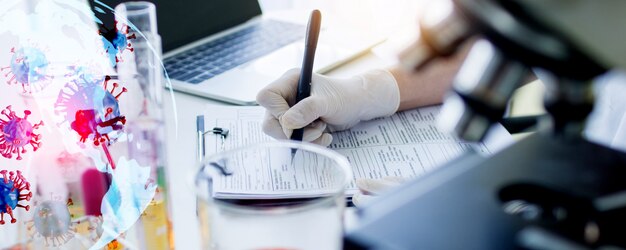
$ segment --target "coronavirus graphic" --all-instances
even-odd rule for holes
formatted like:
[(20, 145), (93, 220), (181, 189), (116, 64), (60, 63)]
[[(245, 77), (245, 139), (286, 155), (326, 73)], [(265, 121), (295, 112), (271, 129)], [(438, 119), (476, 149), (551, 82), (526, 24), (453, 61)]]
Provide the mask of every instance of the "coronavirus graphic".
[(51, 78), (47, 73), (49, 62), (42, 50), (31, 47), (24, 47), (19, 49), (12, 48), (10, 53), (13, 53), (9, 66), (1, 68), (1, 71), (8, 71), (3, 75), (8, 79), (7, 84), (21, 84), (24, 93), (31, 92), (39, 90), (45, 85), (42, 83)]
[(46, 246), (58, 247), (64, 244), (73, 238), (76, 233), (75, 222), (72, 222), (72, 216), (68, 207), (74, 204), (69, 198), (66, 203), (63, 199), (53, 197), (53, 198), (34, 205), (34, 214), (33, 219), (27, 222), (27, 228), (34, 238), (43, 238)]
[[(112, 66), (114, 66), (119, 62), (123, 61), (121, 56), (123, 51), (127, 50), (133, 53), (134, 49), (129, 41), (130, 39), (136, 39), (136, 35), (134, 33), (129, 35), (129, 29), (128, 25), (124, 24), (119, 24), (115, 21), (115, 26), (111, 29), (104, 27), (100, 27), (99, 34), (104, 45), (105, 52), (107, 55)], [(120, 26), (119, 29), (116, 27)]]
[(1, 177), (0, 184), (0, 225), (5, 224), (4, 215), (7, 214), (11, 217), (10, 223), (14, 223), (17, 221), (14, 217), (13, 211), (18, 207), (24, 208), (27, 212), (30, 209), (29, 205), (18, 204), (22, 201), (29, 201), (32, 196), (32, 192), (30, 192), (30, 184), (24, 177), (19, 170), (15, 172), (5, 170), (1, 170), (0, 173)]
[(24, 110), (24, 117), (18, 117), (15, 111), (12, 110), (10, 105), (0, 112), (0, 114), (5, 116), (7, 120), (0, 118), (0, 129), (2, 132), (0, 135), (0, 153), (3, 157), (11, 159), (14, 154), (17, 154), (16, 160), (22, 160), (22, 154), (27, 152), (25, 148), (28, 145), (32, 146), (33, 151), (36, 151), (41, 145), (40, 139), (42, 135), (33, 133), (35, 132), (33, 131), (43, 125), (43, 120), (34, 125), (28, 121), (28, 117), (32, 112), (28, 110)]
[(66, 85), (63, 91), (61, 91), (55, 104), (55, 113), (64, 116), (64, 120), (69, 123), (71, 129), (78, 134), (80, 143), (85, 143), (89, 140), (96, 146), (101, 146), (112, 168), (115, 169), (115, 165), (109, 152), (108, 146), (111, 142), (111, 135), (120, 133), (126, 121), (125, 116), (121, 115), (119, 108), (119, 99), (122, 94), (128, 90), (124, 87), (120, 88), (119, 83), (114, 81), (108, 76), (103, 78), (95, 78), (79, 77)]

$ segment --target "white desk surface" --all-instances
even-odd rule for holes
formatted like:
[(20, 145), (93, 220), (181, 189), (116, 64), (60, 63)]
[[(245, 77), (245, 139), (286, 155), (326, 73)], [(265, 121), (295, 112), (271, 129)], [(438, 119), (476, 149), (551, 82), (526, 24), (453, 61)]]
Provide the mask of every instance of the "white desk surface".
[[(170, 94), (165, 92), (165, 109), (167, 132), (167, 155), (168, 159), (167, 176), (169, 182), (170, 208), (173, 224), (175, 245), (176, 249), (200, 249), (200, 238), (198, 231), (198, 224), (195, 209), (195, 198), (190, 184), (192, 173), (196, 163), (196, 116), (205, 111), (207, 105), (230, 105), (223, 103), (177, 92), (173, 93), (173, 100)], [(385, 67), (392, 65), (393, 61), (381, 57), (371, 52), (360, 57), (355, 60), (336, 69), (327, 74), (334, 76), (350, 76), (369, 69)], [(178, 117), (177, 125), (174, 117), (174, 108)], [(353, 219), (349, 219), (348, 225), (352, 223)], [(346, 218), (353, 218), (351, 215)]]

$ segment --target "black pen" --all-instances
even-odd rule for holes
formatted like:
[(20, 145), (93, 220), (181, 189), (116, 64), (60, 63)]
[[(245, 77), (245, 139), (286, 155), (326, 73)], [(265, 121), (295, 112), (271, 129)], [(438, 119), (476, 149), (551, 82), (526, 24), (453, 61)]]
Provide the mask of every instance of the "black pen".
[[(304, 55), (300, 76), (298, 83), (295, 104), (310, 96), (311, 82), (315, 53), (319, 35), (321, 23), (321, 14), (319, 10), (313, 10), (308, 21)], [(301, 141), (303, 137), (304, 127), (299, 129), (295, 129), (292, 134), (290, 139)], [(292, 158), (296, 151), (296, 149), (292, 149)]]

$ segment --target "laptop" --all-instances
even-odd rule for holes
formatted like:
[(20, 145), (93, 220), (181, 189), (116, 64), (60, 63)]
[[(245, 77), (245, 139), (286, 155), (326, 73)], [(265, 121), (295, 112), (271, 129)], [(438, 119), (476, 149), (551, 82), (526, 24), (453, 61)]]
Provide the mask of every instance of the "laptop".
[[(255, 97), (258, 91), (279, 77), (288, 69), (301, 66), (308, 13), (292, 19), (271, 19), (263, 16), (258, 0), (151, 0), (157, 7), (158, 28), (162, 39), (165, 69), (174, 90), (238, 105), (256, 105)], [(327, 32), (323, 25), (316, 55), (314, 71), (323, 73), (356, 57), (383, 40), (379, 38), (364, 38), (349, 31)], [(322, 20), (324, 26), (324, 12)]]

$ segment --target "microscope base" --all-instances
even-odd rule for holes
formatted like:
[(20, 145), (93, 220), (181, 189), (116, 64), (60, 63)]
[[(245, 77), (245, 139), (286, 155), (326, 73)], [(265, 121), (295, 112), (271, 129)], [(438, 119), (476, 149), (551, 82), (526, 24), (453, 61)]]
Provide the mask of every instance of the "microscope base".
[(617, 246), (626, 249), (626, 238), (622, 236), (626, 228), (626, 154), (580, 139), (569, 140), (536, 134), (519, 142), (488, 159), (472, 154), (466, 155), (421, 178), (401, 186), (360, 211), (360, 227), (346, 234), (346, 249), (551, 249), (594, 248), (602, 246)]

